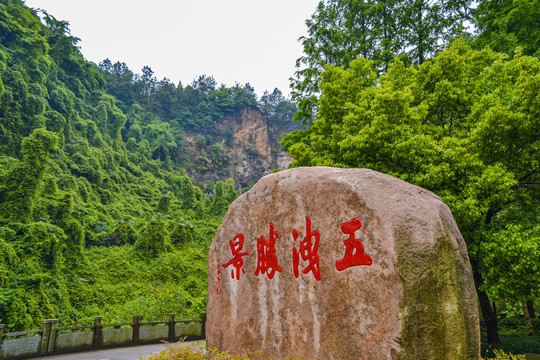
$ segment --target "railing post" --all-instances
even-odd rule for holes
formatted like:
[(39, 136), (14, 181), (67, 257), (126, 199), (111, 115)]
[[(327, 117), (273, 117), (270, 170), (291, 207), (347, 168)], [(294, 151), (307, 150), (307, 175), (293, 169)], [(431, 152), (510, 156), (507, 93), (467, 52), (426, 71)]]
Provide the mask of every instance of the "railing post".
[(169, 325), (168, 340), (170, 342), (174, 341), (175, 337), (175, 315), (174, 313), (170, 313), (169, 316), (168, 327)]
[(135, 314), (133, 320), (133, 330), (132, 334), (133, 338), (132, 339), (133, 343), (137, 343), (139, 342), (139, 338), (140, 320), (140, 316), (139, 314)]
[(47, 353), (48, 349), (50, 335), (51, 325), (51, 320), (46, 319), (42, 321), (41, 332), (42, 330), (41, 337), (40, 345), (40, 349), (39, 351), (40, 355), (43, 355)]
[(205, 312), (201, 314), (201, 337), (202, 339), (206, 339), (206, 329), (207, 313)]
[(47, 353), (51, 353), (54, 352), (57, 333), (57, 325), (58, 321), (57, 319), (54, 319), (50, 320), (50, 329), (48, 345), (47, 349)]
[(93, 348), (98, 348), (102, 346), (102, 334), (103, 336), (102, 329), (102, 317), (100, 316), (96, 316), (94, 320), (94, 331), (93, 344)]
[(2, 339), (5, 326), (4, 324), (0, 324), (0, 346), (2, 343)]

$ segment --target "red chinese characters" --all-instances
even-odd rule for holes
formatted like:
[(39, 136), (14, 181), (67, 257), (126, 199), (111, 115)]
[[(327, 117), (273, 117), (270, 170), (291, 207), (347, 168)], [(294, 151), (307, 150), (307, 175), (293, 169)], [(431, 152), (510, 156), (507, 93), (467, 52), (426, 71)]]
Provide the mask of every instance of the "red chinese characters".
[[(321, 234), (318, 230), (312, 230), (312, 219), (306, 215), (305, 233), (301, 239), (301, 232), (297, 229), (292, 230), (293, 243), (292, 250), (292, 268), (294, 276), (298, 279), (301, 270), (303, 275), (311, 273), (316, 281), (321, 281), (321, 274), (319, 250)], [(370, 267), (373, 263), (371, 255), (365, 253), (364, 245), (361, 240), (356, 238), (356, 233), (362, 226), (361, 219), (355, 218), (340, 225), (341, 232), (349, 237), (343, 241), (345, 248), (343, 259), (335, 261), (335, 267), (338, 272), (349, 268), (362, 265)], [(256, 239), (257, 261), (255, 276), (265, 273), (268, 279), (273, 279), (276, 272), (282, 273), (283, 269), (279, 264), (276, 247), (276, 240), (281, 236), (275, 229), (274, 224), (269, 223), (269, 239), (263, 235)], [(245, 238), (243, 233), (239, 233), (229, 243), (230, 250), (233, 258), (221, 267), (226, 268), (232, 265), (231, 274), (232, 279), (240, 280), (241, 274), (246, 274), (243, 257), (247, 256), (251, 253), (243, 250)], [(220, 283), (220, 266), (218, 258), (217, 271), (217, 293), (221, 294)], [(300, 269), (302, 264), (304, 268)]]
[(278, 265), (278, 259), (276, 255), (275, 243), (280, 234), (274, 231), (274, 226), (271, 222), (270, 227), (269, 239), (267, 239), (263, 236), (257, 239), (257, 266), (255, 276), (257, 276), (261, 273), (266, 273), (267, 277), (271, 280), (274, 276), (276, 271), (280, 273), (283, 271), (283, 268)]
[(349, 235), (348, 239), (343, 241), (346, 249), (343, 259), (335, 261), (335, 266), (337, 271), (342, 271), (348, 268), (361, 265), (372, 266), (372, 259), (370, 255), (364, 253), (364, 247), (362, 241), (355, 238), (355, 232), (361, 228), (362, 224), (360, 219), (356, 218), (341, 224), (341, 231), (345, 234)]
[[(236, 270), (236, 279), (239, 280), (240, 278), (240, 271), (245, 275), (245, 270), (243, 267), (244, 262), (242, 257), (249, 255), (249, 252), (240, 252), (243, 248), (244, 240), (244, 236), (241, 232), (235, 236), (233, 240), (229, 241), (229, 244), (233, 257), (230, 261), (223, 265), (223, 268), (227, 268), (228, 266), (233, 265)], [(233, 279), (235, 278), (234, 273), (234, 269), (231, 269), (231, 278)]]
[[(294, 275), (297, 279), (299, 275), (299, 261), (301, 256), (303, 261), (310, 263), (302, 271), (303, 274), (307, 274), (308, 272), (312, 272), (314, 277), (317, 281), (321, 280), (320, 266), (319, 263), (320, 258), (318, 252), (320, 239), (320, 235), (319, 231), (311, 231), (311, 218), (306, 216), (306, 234), (303, 240), (300, 241), (300, 251), (295, 246), (293, 249), (293, 269)], [(292, 234), (295, 242), (299, 236), (299, 232), (297, 229), (293, 229)]]

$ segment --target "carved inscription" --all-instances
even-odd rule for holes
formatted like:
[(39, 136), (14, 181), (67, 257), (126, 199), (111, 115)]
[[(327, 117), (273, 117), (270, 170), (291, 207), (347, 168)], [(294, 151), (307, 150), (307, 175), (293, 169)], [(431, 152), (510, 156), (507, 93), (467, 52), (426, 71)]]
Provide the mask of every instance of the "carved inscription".
[[(302, 232), (294, 228), (291, 233), (294, 244), (292, 251), (292, 267), (293, 273), (296, 278), (300, 277), (300, 265), (304, 266), (301, 273), (305, 275), (311, 273), (315, 280), (321, 281), (319, 246), (321, 239), (324, 235), (317, 230), (312, 230), (312, 219), (308, 215), (305, 219), (305, 228)], [(361, 229), (362, 223), (360, 219), (354, 218), (340, 225), (341, 232), (349, 237), (343, 241), (345, 249), (343, 258), (335, 261), (335, 269), (340, 272), (352, 267), (361, 266), (371, 266), (373, 262), (372, 258), (369, 254), (365, 254), (364, 246), (361, 240), (356, 237), (356, 232)], [(255, 277), (265, 273), (268, 279), (272, 279), (276, 272), (282, 273), (284, 268), (280, 266), (276, 246), (276, 242), (281, 235), (276, 231), (274, 224), (270, 223), (268, 239), (263, 235), (256, 239), (257, 259), (257, 266), (255, 272)], [(240, 280), (240, 274), (246, 274), (243, 257), (251, 255), (249, 251), (243, 251), (245, 238), (243, 233), (238, 233), (229, 243), (232, 258), (221, 267), (226, 268), (231, 267), (231, 279)], [(218, 294), (220, 293), (219, 288), (220, 275), (218, 259)]]

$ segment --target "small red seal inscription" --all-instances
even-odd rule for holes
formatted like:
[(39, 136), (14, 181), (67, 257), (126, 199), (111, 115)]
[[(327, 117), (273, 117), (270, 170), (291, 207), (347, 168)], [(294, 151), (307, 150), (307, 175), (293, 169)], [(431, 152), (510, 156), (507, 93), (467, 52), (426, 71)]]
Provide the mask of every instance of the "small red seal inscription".
[(217, 259), (217, 283), (216, 294), (220, 295), (221, 294), (221, 290), (220, 285), (221, 279), (220, 275), (221, 273), (220, 268), (219, 259)]
[(362, 224), (360, 219), (356, 218), (341, 224), (341, 231), (345, 234), (349, 235), (348, 239), (343, 241), (346, 249), (343, 259), (335, 261), (335, 266), (337, 271), (342, 271), (348, 268), (361, 265), (372, 266), (372, 259), (370, 255), (364, 253), (364, 247), (362, 241), (355, 238), (355, 232), (361, 228)]

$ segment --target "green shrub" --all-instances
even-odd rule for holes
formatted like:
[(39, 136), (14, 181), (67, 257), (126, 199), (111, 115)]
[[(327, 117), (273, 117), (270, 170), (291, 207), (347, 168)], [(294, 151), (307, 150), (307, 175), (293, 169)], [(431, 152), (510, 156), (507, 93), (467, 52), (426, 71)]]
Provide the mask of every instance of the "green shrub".
[(153, 217), (146, 225), (141, 235), (140, 235), (135, 243), (135, 250), (141, 255), (150, 258), (156, 257), (160, 254), (170, 251), (169, 235), (166, 228), (166, 223), (162, 217)]
[(517, 329), (522, 327), (525, 326), (525, 321), (522, 319), (513, 316), (509, 316), (504, 318), (500, 319), (498, 323), (501, 328), (508, 329)]
[(482, 333), (482, 343), (481, 352), (482, 356), (491, 357), (495, 357), (494, 351), (497, 350), (497, 351), (501, 350), (508, 353), (515, 354), (536, 353), (536, 354), (540, 353), (540, 337), (536, 336), (536, 338), (528, 338), (521, 335), (514, 335), (500, 334), (501, 345), (491, 345), (485, 344), (488, 338)]
[[(524, 360), (526, 359), (525, 355), (514, 355), (509, 353), (505, 353), (503, 350), (499, 350), (495, 349), (493, 352), (494, 358), (497, 360)], [(482, 358), (485, 359), (487, 358)]]
[(533, 330), (535, 334), (540, 334), (540, 318), (535, 318), (531, 319), (531, 324), (532, 330)]

